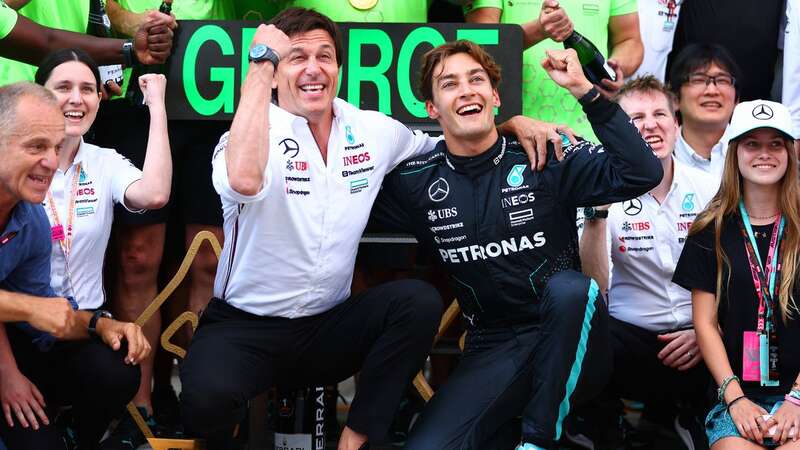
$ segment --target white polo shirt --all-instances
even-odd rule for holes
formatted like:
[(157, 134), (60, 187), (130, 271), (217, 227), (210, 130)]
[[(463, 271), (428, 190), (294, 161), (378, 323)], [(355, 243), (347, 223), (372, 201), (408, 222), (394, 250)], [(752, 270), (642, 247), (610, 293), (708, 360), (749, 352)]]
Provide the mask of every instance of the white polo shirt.
[(674, 155), (676, 159), (686, 165), (693, 167), (709, 174), (717, 178), (717, 186), (721, 180), (724, 164), (725, 156), (727, 152), (728, 140), (724, 134), (721, 141), (714, 145), (711, 150), (710, 159), (707, 159), (698, 154), (685, 140), (682, 135), (682, 130), (680, 130), (675, 146)]
[(701, 212), (717, 191), (719, 182), (707, 174), (673, 159), (675, 164), (672, 186), (661, 206), (649, 193), (628, 201), (610, 206), (607, 222), (609, 253), (613, 266), (609, 290), (609, 312), (613, 317), (651, 331), (659, 332), (689, 326), (692, 320), (691, 293), (675, 284), (671, 280), (689, 229), (697, 214)]
[(790, 111), (794, 128), (794, 138), (800, 138), (800, 82), (797, 81), (800, 79), (800, 0), (787, 0), (786, 7), (786, 18), (787, 20), (784, 37), (783, 67), (782, 86), (782, 103), (788, 107)]
[[(54, 174), (50, 189), (61, 224), (66, 232), (68, 207), (71, 197), (76, 167), (81, 164), (75, 200), (73, 230), (73, 239), (69, 256), (69, 266), (71, 277), (67, 276), (67, 266), (64, 253), (58, 241), (52, 241), (51, 262), (51, 286), (58, 296), (74, 296), (80, 309), (94, 309), (100, 307), (105, 299), (103, 280), (104, 258), (113, 220), (115, 203), (121, 203), (130, 210), (124, 203), (124, 194), (130, 184), (142, 178), (142, 172), (127, 159), (112, 149), (99, 147), (82, 141), (72, 165), (64, 172), (59, 169)], [(51, 226), (56, 223), (46, 196), (44, 204)], [(73, 291), (70, 287), (69, 277), (72, 282)]]
[(681, 2), (658, 0), (638, 0), (637, 4), (641, 37), (644, 47), (644, 57), (642, 63), (631, 78), (648, 74), (652, 74), (664, 83), (668, 56), (672, 48), (674, 35), (677, 23)]
[(222, 200), (225, 240), (215, 280), (214, 295), (243, 310), (257, 315), (295, 318), (323, 313), (348, 298), (358, 245), (384, 176), (402, 161), (432, 150), (438, 140), (421, 133), (414, 133), (401, 123), (376, 111), (362, 111), (338, 98), (333, 103), (334, 118), (328, 145), (327, 165), (323, 160), (306, 120), (274, 105), (270, 106), (269, 156), (263, 189), (254, 196), (242, 196), (230, 187), (224, 154), (228, 141), (227, 133), (222, 137), (212, 160), (214, 185)]

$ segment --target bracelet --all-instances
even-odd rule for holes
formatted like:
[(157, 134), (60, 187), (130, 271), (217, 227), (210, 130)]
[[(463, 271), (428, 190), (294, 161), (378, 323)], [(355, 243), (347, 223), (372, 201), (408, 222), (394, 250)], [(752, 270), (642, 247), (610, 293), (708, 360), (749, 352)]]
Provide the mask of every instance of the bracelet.
[(793, 404), (797, 406), (800, 406), (800, 398), (795, 397), (787, 394), (784, 398), (785, 400), (786, 401)]
[(123, 62), (126, 68), (130, 68), (134, 66), (138, 62), (137, 58), (133, 49), (134, 45), (132, 40), (129, 39), (124, 42), (122, 48), (123, 58)]
[(729, 384), (733, 381), (737, 381), (737, 383), (741, 384), (739, 377), (733, 374), (725, 378), (724, 378), (717, 392), (718, 396), (718, 402), (724, 402), (724, 394)]
[(726, 410), (730, 415), (730, 407), (738, 401), (746, 397), (747, 396), (743, 395), (736, 398), (727, 404)]

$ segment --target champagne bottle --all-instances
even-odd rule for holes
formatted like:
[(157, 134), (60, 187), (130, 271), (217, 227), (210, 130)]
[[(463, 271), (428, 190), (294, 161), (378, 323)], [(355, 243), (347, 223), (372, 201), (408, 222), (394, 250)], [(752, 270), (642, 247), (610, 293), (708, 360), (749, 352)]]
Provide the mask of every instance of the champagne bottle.
[[(144, 103), (144, 96), (138, 84), (138, 79), (141, 75), (149, 73), (164, 73), (166, 69), (166, 65), (156, 65), (154, 66), (138, 66), (134, 67), (131, 76), (130, 82), (128, 87), (127, 96), (132, 103), (137, 106), (142, 106)], [(159, 8), (159, 12), (166, 14), (171, 14), (173, 0), (163, 0)]]
[[(111, 30), (111, 23), (105, 9), (103, 0), (90, 0), (90, 8), (87, 29), (87, 33), (98, 37), (107, 38), (112, 37)], [(99, 66), (100, 77), (103, 84), (113, 81), (121, 87), (124, 80), (122, 66), (119, 64)]]
[(325, 415), (325, 387), (318, 387), (289, 390), (278, 388), (277, 391), (274, 450), (323, 450), (325, 446), (325, 429), (324, 425)]
[(574, 31), (563, 43), (565, 48), (571, 48), (575, 50), (577, 54), (585, 75), (590, 82), (594, 84), (599, 84), (604, 79), (609, 79), (616, 82), (616, 71), (608, 65), (604, 57), (593, 43), (588, 39), (576, 31)]

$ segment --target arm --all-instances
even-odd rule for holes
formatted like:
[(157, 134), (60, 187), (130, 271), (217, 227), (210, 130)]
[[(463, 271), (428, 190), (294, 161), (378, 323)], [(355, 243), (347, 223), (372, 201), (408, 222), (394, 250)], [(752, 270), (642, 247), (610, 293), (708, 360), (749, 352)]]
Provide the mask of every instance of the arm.
[(15, 10), (18, 10), (27, 5), (32, 0), (4, 0), (6, 4), (10, 7)]
[[(78, 47), (82, 49), (92, 56), (98, 64), (120, 64), (125, 62), (123, 50), (123, 44), (127, 41), (122, 39), (99, 38), (84, 34), (44, 27), (20, 15), (13, 29), (4, 39), (0, 40), (0, 56), (36, 65), (51, 51), (60, 48)], [(136, 59), (145, 64), (163, 63), (168, 56), (172, 45), (172, 31), (174, 20), (159, 19), (150, 21), (135, 34), (134, 49)]]
[(584, 226), (580, 241), (579, 250), (580, 257), (583, 273), (596, 281), (601, 292), (605, 295), (608, 291), (609, 272), (607, 240), (607, 219), (598, 218), (591, 220), (584, 220)]
[(132, 183), (125, 192), (126, 205), (136, 209), (158, 209), (164, 206), (169, 199), (171, 186), (172, 165), (167, 126), (167, 115), (164, 101), (165, 97), (166, 79), (162, 74), (147, 74), (139, 77), (139, 83), (150, 112), (150, 120), (148, 141), (145, 160), (143, 165), (142, 178)]
[(146, 21), (147, 12), (135, 13), (124, 8), (115, 0), (106, 0), (106, 12), (112, 24), (113, 29), (118, 33), (127, 36), (133, 36), (138, 28)]
[[(692, 289), (692, 309), (694, 326), (698, 342), (703, 358), (717, 385), (721, 385), (724, 379), (734, 373), (731, 367), (721, 336), (717, 317), (715, 295), (699, 289)], [(745, 437), (763, 443), (763, 438), (758, 418), (763, 414), (768, 414), (765, 410), (746, 398), (742, 398), (730, 406), (730, 413), (741, 435)], [(731, 381), (724, 393), (724, 400), (727, 405), (744, 395), (739, 382)]]
[[(560, 198), (569, 204), (583, 206), (608, 204), (636, 197), (647, 192), (659, 183), (663, 175), (663, 167), (625, 113), (617, 105), (598, 95), (582, 107), (603, 146), (596, 146), (584, 141), (568, 149), (566, 159), (543, 173), (552, 178), (549, 185), (555, 186)], [(574, 97), (579, 99), (589, 92), (593, 85), (585, 78), (574, 49), (564, 50), (548, 50), (543, 65), (549, 76), (560, 86), (569, 90)]]
[(644, 53), (644, 49), (640, 34), (638, 13), (632, 13), (610, 17), (608, 26), (609, 30), (609, 59), (615, 61), (626, 77), (631, 75), (636, 71), (643, 60)]
[[(524, 49), (526, 49), (548, 38), (561, 42), (567, 38), (573, 31), (573, 26), (571, 21), (564, 10), (559, 7), (557, 0), (545, 0), (538, 18), (522, 24)], [(492, 7), (480, 7), (467, 12), (465, 17), (467, 23), (499, 23), (502, 11), (498, 8)]]
[[(240, 194), (251, 196), (257, 194), (263, 187), (269, 152), (269, 106), (272, 96), (272, 84), (275, 67), (269, 62), (249, 64), (247, 75), (241, 89), (240, 101), (231, 126), (229, 138), (224, 157), (226, 163), (228, 180), (232, 189)], [(277, 51), (281, 57), (289, 56), (290, 42), (288, 36), (274, 26), (261, 24), (258, 28), (254, 36), (251, 46), (258, 44), (265, 44)]]

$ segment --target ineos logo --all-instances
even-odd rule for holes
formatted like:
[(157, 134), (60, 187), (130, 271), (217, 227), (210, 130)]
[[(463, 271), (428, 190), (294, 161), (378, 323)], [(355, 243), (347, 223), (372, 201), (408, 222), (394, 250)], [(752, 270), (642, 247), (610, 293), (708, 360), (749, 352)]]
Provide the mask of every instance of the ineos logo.
[(640, 213), (642, 209), (642, 202), (638, 199), (634, 199), (623, 202), (623, 210), (626, 214), (630, 216), (634, 216)]
[(295, 157), (299, 154), (299, 145), (294, 139), (290, 138), (286, 138), (278, 143), (284, 148), (283, 154), (286, 155), (292, 154), (287, 158), (291, 159)]
[(439, 202), (445, 199), (449, 193), (449, 185), (446, 180), (442, 178), (438, 178), (435, 182), (430, 185), (428, 190), (429, 198), (435, 202)]
[(769, 106), (765, 104), (760, 104), (753, 109), (752, 112), (753, 117), (759, 120), (768, 120), (772, 118), (774, 114), (773, 110)]

